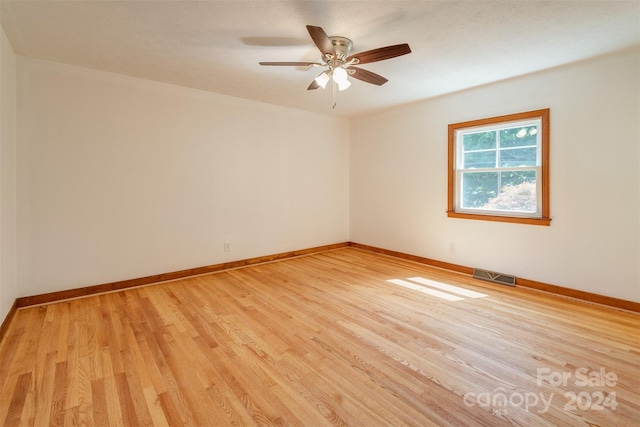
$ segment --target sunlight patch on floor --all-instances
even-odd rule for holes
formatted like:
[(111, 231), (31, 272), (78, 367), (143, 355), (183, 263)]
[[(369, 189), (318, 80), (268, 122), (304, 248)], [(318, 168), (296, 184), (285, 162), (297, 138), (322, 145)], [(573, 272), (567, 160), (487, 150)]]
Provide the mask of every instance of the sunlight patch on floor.
[(450, 301), (460, 301), (466, 299), (463, 297), (474, 298), (480, 298), (487, 297), (487, 295), (456, 286), (442, 283), (420, 277), (413, 277), (406, 280), (396, 279), (391, 279), (386, 281), (394, 284), (433, 296)]
[(414, 277), (408, 279), (408, 280), (432, 287), (436, 288), (456, 294), (464, 296), (471, 298), (480, 298), (487, 297), (487, 295), (482, 293), (477, 292), (456, 286), (442, 283), (420, 277)]
[(451, 301), (457, 301), (464, 300), (464, 298), (434, 289), (425, 287), (414, 283), (403, 280), (397, 279), (391, 279), (387, 281), (389, 282), (398, 285), (421, 292), (427, 294), (440, 298), (445, 299)]

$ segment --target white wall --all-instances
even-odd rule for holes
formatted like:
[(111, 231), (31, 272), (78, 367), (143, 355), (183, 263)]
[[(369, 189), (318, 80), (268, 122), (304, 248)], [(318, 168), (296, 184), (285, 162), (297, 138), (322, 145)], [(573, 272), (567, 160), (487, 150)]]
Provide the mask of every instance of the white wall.
[[(392, 111), (354, 120), (351, 125), (351, 241), (467, 266), (484, 268), (557, 285), (640, 302), (640, 96), (640, 51), (636, 49), (609, 56), (433, 99)], [(548, 227), (447, 218), (447, 205), (447, 124), (537, 109), (551, 108), (550, 179), (552, 225)]]
[[(18, 297), (350, 240), (449, 262), (510, 273), (525, 278), (640, 302), (640, 162), (639, 51), (633, 50), (430, 100), (382, 113), (349, 121), (127, 77), (20, 57), (17, 70), (18, 169), (18, 291), (5, 284), (4, 262), (12, 257), (4, 250), (0, 302), (4, 311)], [(551, 111), (551, 227), (451, 219), (446, 217), (447, 123), (548, 107)], [(16, 131), (6, 130), (5, 117), (16, 117), (16, 109), (5, 110), (4, 100), (12, 96), (2, 83), (3, 154)], [(12, 173), (3, 156), (2, 224), (11, 219), (12, 195), (5, 199), (5, 173)], [(2, 226), (3, 249), (16, 243)], [(232, 252), (223, 252), (223, 242), (231, 242)]]
[[(33, 59), (18, 57), (19, 267), (20, 295), (29, 295), (125, 279), (347, 241), (349, 222), (349, 130), (348, 121), (159, 83)], [(231, 243), (231, 252), (223, 252), (223, 242)]]
[(17, 210), (16, 187), (17, 180), (16, 163), (16, 57), (2, 29), (0, 27), (0, 324), (3, 321), (18, 295), (17, 285), (16, 228), (16, 214)]

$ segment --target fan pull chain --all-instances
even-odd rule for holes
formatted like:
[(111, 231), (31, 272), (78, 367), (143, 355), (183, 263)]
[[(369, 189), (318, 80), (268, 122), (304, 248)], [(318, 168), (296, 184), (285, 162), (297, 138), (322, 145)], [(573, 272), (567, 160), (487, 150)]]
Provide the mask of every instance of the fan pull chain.
[(333, 89), (333, 102), (332, 109), (335, 109), (336, 105), (336, 101), (337, 87), (337, 83), (334, 81), (332, 85)]

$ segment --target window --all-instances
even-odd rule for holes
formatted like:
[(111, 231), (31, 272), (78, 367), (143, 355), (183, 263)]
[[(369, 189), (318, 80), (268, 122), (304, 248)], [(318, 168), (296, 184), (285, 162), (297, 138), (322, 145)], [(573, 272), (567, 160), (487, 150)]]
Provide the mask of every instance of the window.
[(545, 225), (550, 225), (549, 208), (549, 178), (548, 174), (549, 152), (549, 109), (540, 110), (454, 124), (448, 126), (449, 150), (448, 207), (448, 217)]

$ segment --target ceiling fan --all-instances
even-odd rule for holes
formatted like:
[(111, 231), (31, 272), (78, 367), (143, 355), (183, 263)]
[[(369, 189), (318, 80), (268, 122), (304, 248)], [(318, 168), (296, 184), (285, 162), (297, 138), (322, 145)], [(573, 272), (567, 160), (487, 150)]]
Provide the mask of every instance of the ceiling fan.
[(259, 65), (270, 66), (294, 66), (327, 67), (324, 71), (313, 80), (307, 89), (314, 90), (320, 87), (324, 89), (327, 83), (332, 79), (334, 83), (334, 95), (336, 86), (340, 91), (348, 88), (351, 84), (348, 80), (348, 76), (376, 85), (382, 85), (389, 80), (377, 74), (354, 66), (384, 60), (411, 53), (411, 49), (408, 44), (399, 44), (370, 50), (352, 55), (350, 54), (354, 43), (348, 38), (340, 36), (329, 37), (321, 27), (307, 25), (306, 27), (313, 41), (322, 54), (320, 62), (260, 62)]

